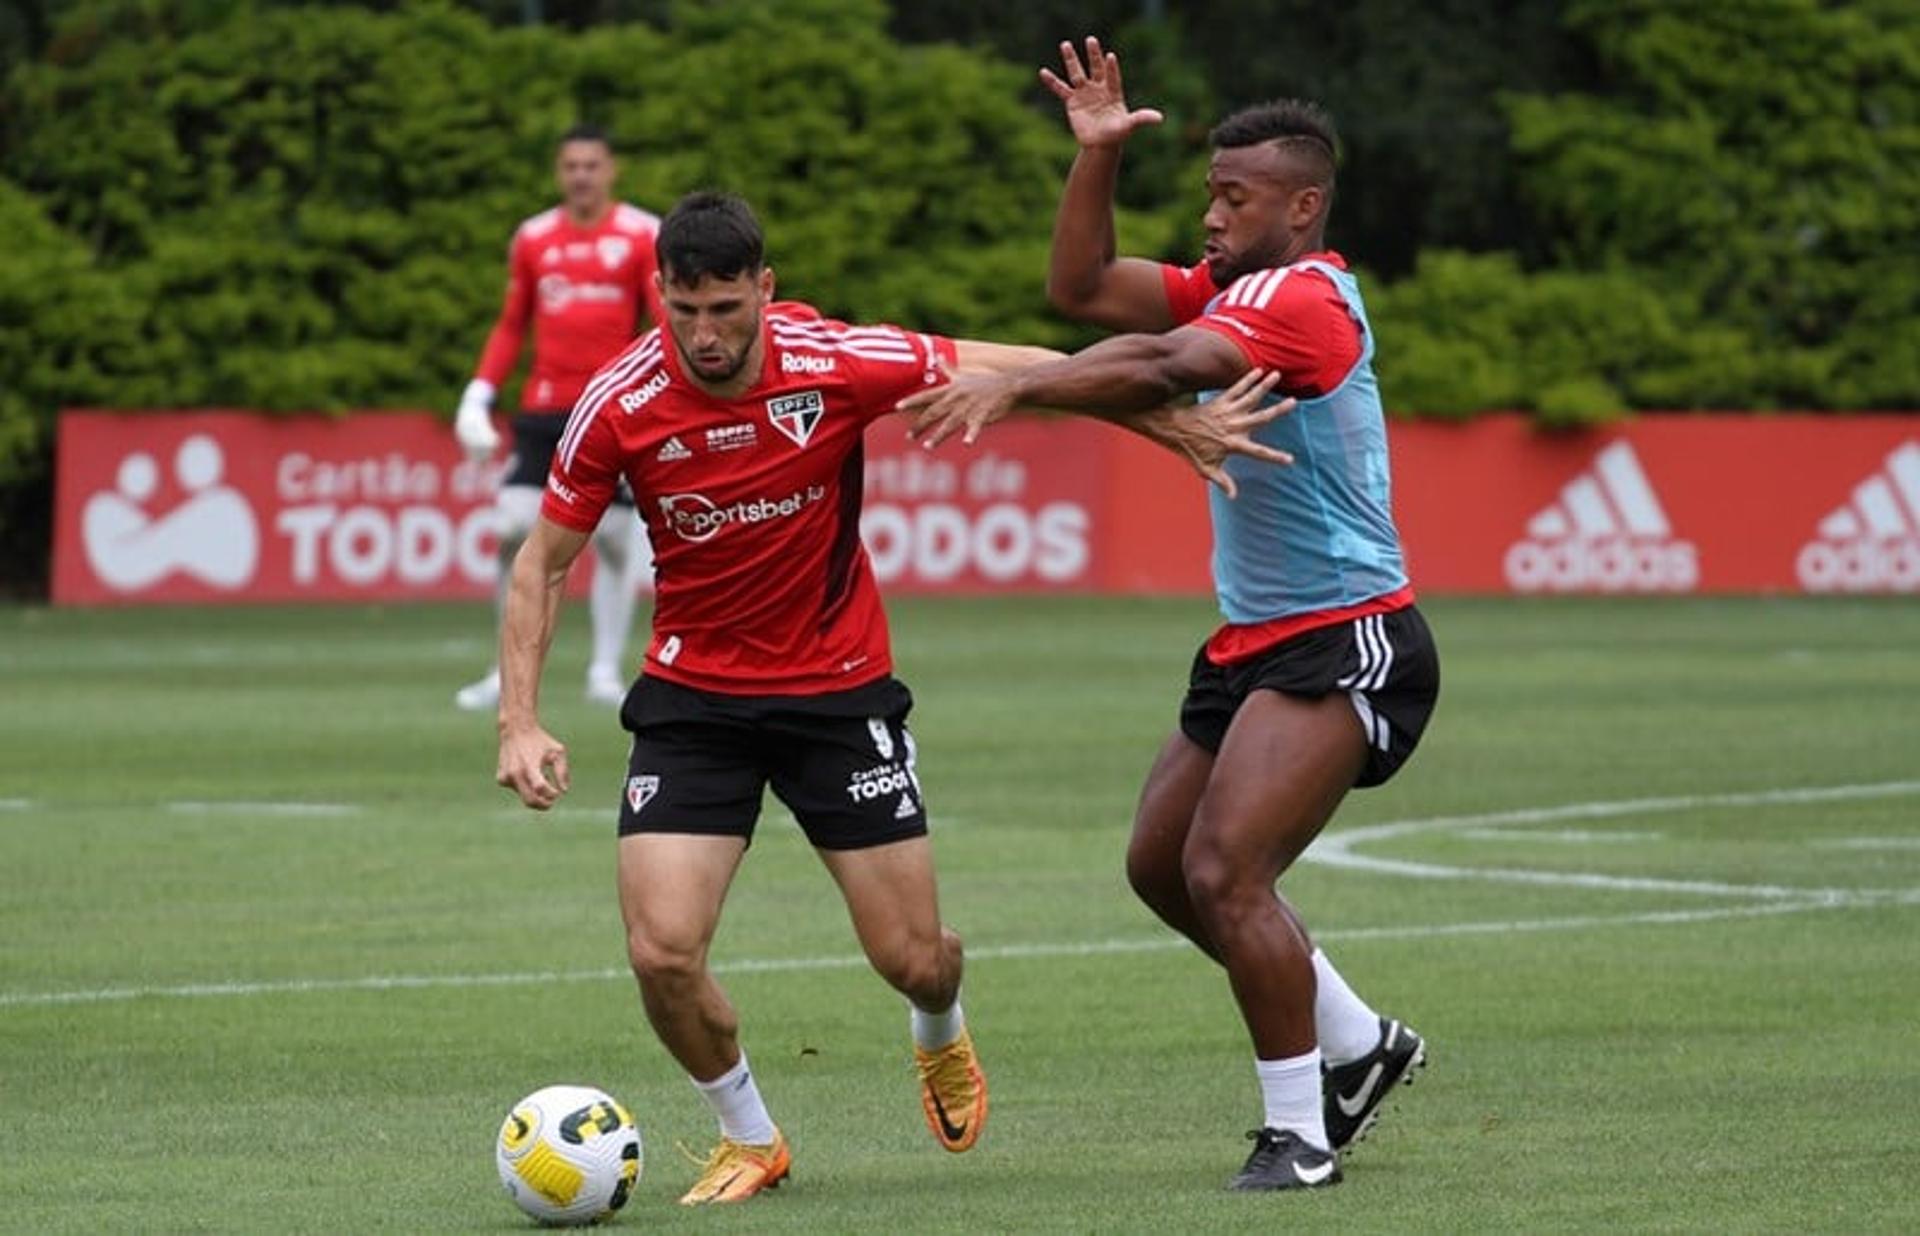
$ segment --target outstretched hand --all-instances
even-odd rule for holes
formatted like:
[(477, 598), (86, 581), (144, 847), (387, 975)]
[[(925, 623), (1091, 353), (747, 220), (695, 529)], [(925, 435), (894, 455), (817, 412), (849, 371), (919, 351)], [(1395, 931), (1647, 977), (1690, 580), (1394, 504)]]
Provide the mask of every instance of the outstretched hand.
[(1202, 478), (1220, 487), (1229, 499), (1237, 497), (1237, 486), (1224, 466), (1228, 455), (1239, 455), (1283, 466), (1294, 463), (1293, 455), (1258, 442), (1251, 436), (1252, 431), (1291, 411), (1298, 405), (1292, 397), (1267, 402), (1281, 374), (1256, 370), (1250, 370), (1212, 400), (1188, 409), (1167, 409), (1159, 419), (1148, 426), (1149, 434), (1184, 455)]
[(972, 445), (985, 427), (1005, 418), (1015, 407), (1011, 383), (1002, 375), (956, 377), (943, 385), (915, 392), (898, 402), (898, 409), (913, 416), (908, 433), (930, 450), (958, 432), (965, 444)]
[(1071, 42), (1064, 41), (1060, 44), (1065, 80), (1044, 67), (1038, 72), (1043, 83), (1063, 102), (1072, 134), (1081, 147), (1120, 146), (1137, 128), (1162, 122), (1163, 114), (1155, 109), (1128, 110), (1117, 55), (1103, 51), (1098, 38), (1087, 37), (1085, 65)]

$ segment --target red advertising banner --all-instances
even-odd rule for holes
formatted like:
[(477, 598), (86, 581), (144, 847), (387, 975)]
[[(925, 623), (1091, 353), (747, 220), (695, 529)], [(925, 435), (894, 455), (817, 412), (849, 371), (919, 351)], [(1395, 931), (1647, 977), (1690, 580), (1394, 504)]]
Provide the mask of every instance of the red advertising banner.
[(949, 446), (931, 452), (906, 438), (904, 421), (881, 421), (870, 429), (866, 443), (865, 505), (860, 529), (879, 582), (888, 591), (1096, 590), (1108, 587), (1109, 560), (1117, 547), (1096, 537), (1107, 513), (1111, 447), (1120, 432), (1086, 422), (1054, 424), (1014, 421), (996, 427), (971, 448)]
[(1417, 586), (1436, 591), (1556, 593), (1920, 592), (1920, 416), (1696, 415), (1644, 417), (1611, 429), (1540, 433), (1519, 417), (1490, 417), (1457, 427), (1422, 423), (1395, 425), (1392, 436), (1396, 512)]
[[(1607, 429), (1545, 434), (1518, 416), (1492, 416), (1461, 425), (1397, 423), (1391, 427), (1396, 511), (1416, 588), (1429, 592), (1920, 592), (1920, 416), (1723, 416), (1648, 417)], [(443, 421), (426, 414), (272, 418), (237, 412), (158, 414), (70, 412), (62, 416), (57, 451), (53, 599), (63, 604), (485, 597), (493, 574), (492, 471), (463, 461)], [(869, 431), (863, 533), (877, 573), (888, 592), (1021, 591), (1206, 592), (1210, 541), (1202, 486), (1184, 464), (1133, 435), (1083, 420), (996, 425), (975, 447), (927, 451), (905, 439), (902, 423), (884, 420)]]
[(496, 469), (465, 462), (445, 422), (425, 414), (271, 418), (249, 412), (185, 413), (68, 412), (60, 420), (57, 444), (52, 597), (61, 605), (172, 602), (485, 598), (492, 594), (497, 544), (493, 499)]

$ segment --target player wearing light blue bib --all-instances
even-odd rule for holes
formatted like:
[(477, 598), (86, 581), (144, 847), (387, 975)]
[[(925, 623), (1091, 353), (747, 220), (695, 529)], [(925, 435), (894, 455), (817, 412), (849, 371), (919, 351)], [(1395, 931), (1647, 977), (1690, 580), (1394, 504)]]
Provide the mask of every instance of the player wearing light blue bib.
[(1294, 412), (1257, 429), (1255, 439), (1293, 455), (1294, 466), (1281, 469), (1236, 457), (1225, 465), (1237, 483), (1238, 497), (1230, 499), (1217, 489), (1210, 492), (1214, 548), (1212, 564), (1221, 610), (1230, 623), (1245, 624), (1352, 606), (1399, 591), (1407, 586), (1397, 531), (1391, 519), (1388, 457), (1384, 419), (1372, 367), (1373, 339), (1353, 276), (1328, 260), (1306, 260), (1278, 270), (1248, 275), (1210, 304), (1207, 316), (1220, 320), (1240, 309), (1229, 298), (1244, 295), (1243, 306), (1264, 308), (1290, 277), (1311, 271), (1332, 283), (1363, 340), (1358, 360), (1323, 394), (1298, 399)]
[(1225, 622), (1196, 654), (1177, 730), (1165, 743), (1143, 789), (1127, 857), (1131, 886), (1158, 915), (1223, 967), (1252, 1041), (1264, 1112), (1251, 1154), (1229, 1188), (1265, 1191), (1321, 1187), (1340, 1181), (1339, 1154), (1372, 1125), (1388, 1092), (1426, 1059), (1422, 1037), (1364, 1003), (1325, 958), (1274, 884), (1325, 825), (1349, 789), (1387, 780), (1412, 752), (1438, 696), (1438, 656), (1408, 582), (1393, 521), (1384, 418), (1371, 364), (1374, 341), (1354, 279), (1322, 240), (1334, 189), (1335, 136), (1317, 105), (1288, 100), (1243, 110), (1214, 129), (1204, 261), (1188, 270), (1114, 256), (1112, 196), (1125, 137), (1159, 113), (1127, 109), (1116, 59), (1089, 38), (1086, 63), (1064, 43), (1065, 79), (1042, 73), (1065, 107), (1080, 148), (1056, 220), (1048, 289), (1055, 304), (1072, 316), (1126, 332), (1058, 362), (910, 396), (917, 432), (931, 443), (962, 430), (970, 437), (1019, 406), (1064, 408), (1128, 423), (1177, 395), (1221, 391), (1262, 372), (1287, 413), (1253, 432), (1256, 441), (1292, 454), (1291, 466), (1233, 458), (1223, 472), (1236, 496), (1213, 495), (1213, 571)]

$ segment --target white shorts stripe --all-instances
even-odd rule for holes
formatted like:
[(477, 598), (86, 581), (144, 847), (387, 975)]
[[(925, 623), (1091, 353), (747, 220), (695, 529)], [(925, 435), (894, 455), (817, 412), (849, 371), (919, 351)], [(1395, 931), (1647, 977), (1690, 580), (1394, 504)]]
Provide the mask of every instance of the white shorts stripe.
[(1370, 690), (1378, 690), (1384, 687), (1391, 672), (1394, 659), (1394, 650), (1384, 625), (1385, 615), (1372, 615), (1369, 619), (1373, 635), (1379, 650), (1379, 660), (1372, 679), (1363, 685)]

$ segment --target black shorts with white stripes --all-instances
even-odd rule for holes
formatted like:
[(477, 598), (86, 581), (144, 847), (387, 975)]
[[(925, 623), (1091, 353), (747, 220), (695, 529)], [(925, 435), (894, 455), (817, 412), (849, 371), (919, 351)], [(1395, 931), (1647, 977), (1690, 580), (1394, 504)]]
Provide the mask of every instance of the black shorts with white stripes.
[(1204, 645), (1196, 656), (1180, 717), (1181, 732), (1201, 747), (1217, 755), (1236, 710), (1252, 691), (1265, 688), (1314, 699), (1337, 691), (1348, 695), (1368, 738), (1368, 760), (1355, 784), (1361, 788), (1386, 782), (1412, 754), (1435, 706), (1439, 688), (1439, 662), (1431, 632), (1415, 606), (1402, 609), (1309, 630), (1246, 660), (1223, 666), (1209, 661)]
[(927, 819), (915, 768), (916, 746), (906, 723), (913, 704), (909, 688), (891, 676), (848, 690), (805, 696), (739, 696), (714, 693), (643, 675), (629, 692), (622, 709), (622, 725), (634, 735), (619, 823), (620, 835), (651, 832), (739, 836), (751, 841), (766, 786), (789, 808), (814, 847), (831, 850), (863, 849), (926, 834)]

